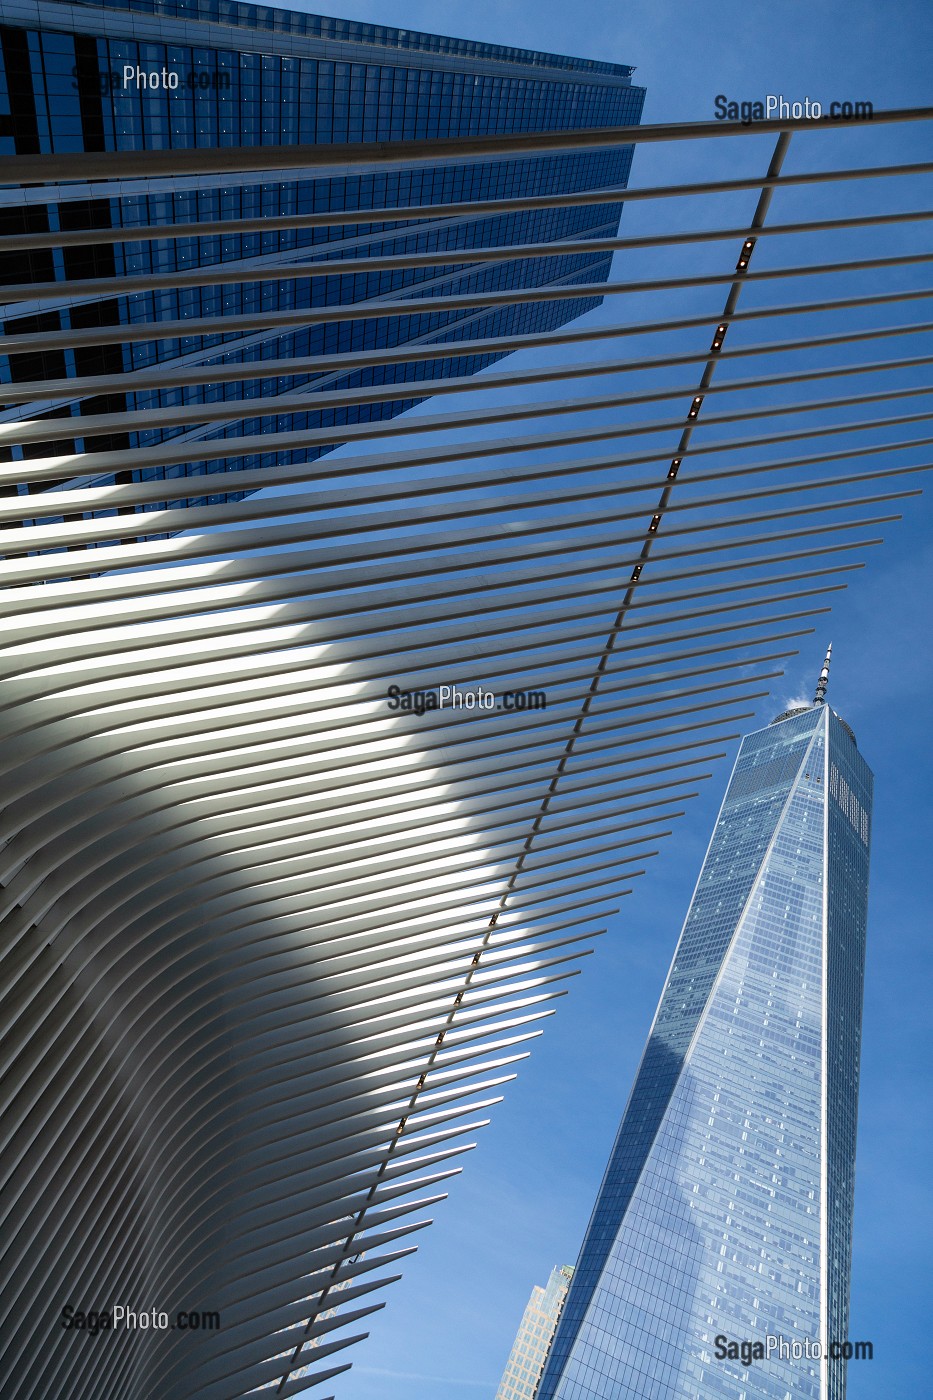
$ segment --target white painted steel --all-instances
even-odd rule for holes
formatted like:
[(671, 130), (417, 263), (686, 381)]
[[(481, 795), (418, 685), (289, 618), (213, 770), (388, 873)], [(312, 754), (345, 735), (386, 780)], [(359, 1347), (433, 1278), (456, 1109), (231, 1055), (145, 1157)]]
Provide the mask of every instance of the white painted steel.
[[(227, 420), (245, 404), (146, 406), (43, 421), (38, 415), (94, 394), (238, 381), (246, 368), (198, 359), (127, 375), (25, 381), (7, 388), (0, 437), (13, 452), (75, 437), (75, 450), (7, 460), (0, 469), (1, 635), (0, 947), (4, 953), (0, 1210), (8, 1240), (0, 1265), (8, 1322), (0, 1348), (0, 1391), (27, 1380), (47, 1400), (99, 1394), (136, 1400), (295, 1394), (333, 1379), (411, 1233), (421, 1229), (475, 1129), (632, 883), (799, 642), (929, 467), (928, 407), (870, 418), (871, 405), (930, 393), (916, 378), (931, 355), (877, 357), (870, 341), (929, 330), (908, 313), (930, 290), (908, 284), (928, 253), (647, 280), (649, 291), (724, 287), (725, 308), (713, 314), (501, 339), (505, 349), (708, 328), (711, 350), (501, 372), (464, 385), (404, 381), (405, 393), (480, 389), (698, 365), (698, 383), (409, 417), (396, 421), (82, 451), (85, 436)], [(183, 1351), (158, 1336), (142, 1347), (66, 1349), (42, 1302), (52, 1288), (81, 1299), (144, 1298), (220, 1310), (224, 1328)], [(321, 373), (321, 385), (246, 402), (252, 416), (397, 400), (402, 386), (340, 388), (353, 370), (438, 356), (437, 344), (257, 365), (258, 374)], [(742, 286), (838, 266), (852, 274), (852, 295), (737, 311)], [(846, 320), (822, 337), (723, 348), (725, 333), (825, 308)], [(169, 336), (162, 324), (12, 336), (7, 352)], [(205, 460), (234, 462), (276, 452), (277, 464), (186, 479), (98, 483), (110, 473)], [(484, 687), (493, 708), (389, 709), (390, 685), (422, 694)], [(765, 175), (709, 188), (762, 191), (747, 237), (762, 231), (772, 191), (812, 179), (782, 174), (788, 131)], [(790, 371), (712, 384), (717, 360), (774, 353), (789, 357)], [(224, 317), (224, 328), (270, 337), (329, 315), (320, 309), (268, 318)], [(8, 290), (20, 302), (120, 295), (105, 281)], [(434, 431), (436, 445), (308, 456), (310, 449)], [(254, 178), (240, 153), (196, 152), (178, 168), (227, 168), (231, 184)], [(851, 375), (856, 389), (822, 401), (784, 397), (791, 386)], [(484, 428), (573, 413), (572, 426), (491, 438)], [(416, 310), (419, 301), (383, 300), (334, 310), (332, 320)], [(494, 294), (493, 302), (586, 295), (587, 284)], [(848, 345), (853, 363), (812, 367), (809, 346)], [(253, 262), (223, 272), (171, 274), (173, 284), (256, 276)], [(709, 394), (740, 392), (742, 408), (704, 417), (696, 406)], [(816, 177), (867, 181), (930, 167), (877, 167)], [(666, 140), (746, 132), (666, 127), (634, 136)], [(634, 421), (639, 404), (680, 398), (676, 417)], [(656, 238), (659, 247), (747, 235), (735, 229)], [(908, 319), (874, 330), (858, 317), (896, 305)], [(520, 711), (502, 707), (515, 690), (547, 694)], [(697, 193), (694, 185), (641, 191), (645, 200)], [(897, 214), (845, 219), (849, 236)], [(266, 264), (264, 278), (329, 271)], [(589, 239), (594, 253), (653, 240)], [(188, 236), (170, 227), (126, 232), (126, 238)], [(296, 178), (298, 156), (285, 152), (275, 178)], [(608, 456), (568, 456), (600, 440), (613, 444)], [(383, 150), (344, 154), (361, 161), (401, 158)], [(770, 420), (798, 414), (802, 423), (777, 433)], [(835, 235), (834, 220), (792, 227)], [(556, 248), (497, 250), (518, 260)], [(204, 498), (258, 490), (241, 503)], [(875, 283), (896, 266), (897, 286)]]

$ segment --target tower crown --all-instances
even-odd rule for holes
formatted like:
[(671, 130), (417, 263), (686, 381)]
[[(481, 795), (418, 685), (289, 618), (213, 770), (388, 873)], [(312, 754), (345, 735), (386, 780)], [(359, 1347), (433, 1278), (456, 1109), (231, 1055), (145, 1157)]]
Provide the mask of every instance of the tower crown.
[[(826, 693), (828, 685), (833, 643), (829, 643), (822, 667), (815, 688), (813, 701), (809, 704), (797, 704), (782, 712), (770, 721), (771, 725), (780, 723), (786, 720), (826, 705)], [(833, 713), (846, 733), (856, 743), (855, 736), (851, 726), (833, 709)]]

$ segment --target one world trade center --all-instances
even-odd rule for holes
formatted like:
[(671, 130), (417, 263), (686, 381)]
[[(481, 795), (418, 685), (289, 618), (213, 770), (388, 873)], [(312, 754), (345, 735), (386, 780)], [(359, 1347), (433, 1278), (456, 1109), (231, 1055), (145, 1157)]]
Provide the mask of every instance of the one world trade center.
[(848, 726), (825, 702), (829, 655), (811, 704), (792, 708), (742, 743), (593, 1212), (536, 1400), (840, 1400), (845, 1395), (855, 1148), (873, 777)]

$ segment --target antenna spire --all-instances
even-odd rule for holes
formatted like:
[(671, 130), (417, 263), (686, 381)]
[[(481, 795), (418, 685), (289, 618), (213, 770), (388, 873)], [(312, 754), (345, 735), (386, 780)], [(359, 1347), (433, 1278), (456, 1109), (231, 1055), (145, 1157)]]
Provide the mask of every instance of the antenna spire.
[(825, 704), (825, 698), (828, 685), (830, 665), (831, 661), (832, 643), (828, 645), (826, 656), (816, 686), (813, 703), (815, 707)]

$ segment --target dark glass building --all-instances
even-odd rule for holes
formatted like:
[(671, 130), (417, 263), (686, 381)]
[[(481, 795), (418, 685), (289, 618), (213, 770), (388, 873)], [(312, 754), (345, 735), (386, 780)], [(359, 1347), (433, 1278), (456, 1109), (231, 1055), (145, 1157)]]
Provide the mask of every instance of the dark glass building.
[(828, 664), (813, 706), (795, 708), (743, 741), (592, 1216), (536, 1400), (844, 1400), (857, 1106), (873, 778), (847, 725), (822, 701)]
[[(316, 458), (331, 447), (199, 461), (197, 444), (212, 437), (321, 428), (393, 417), (428, 395), (430, 380), (474, 373), (500, 357), (482, 348), (487, 338), (553, 329), (599, 304), (590, 298), (337, 321), (262, 327), (267, 314), (355, 303), (604, 280), (610, 255), (555, 252), (554, 257), (471, 265), (471, 248), (616, 234), (631, 147), (504, 159), (462, 159), (395, 170), (309, 171), (307, 178), (232, 184), (221, 175), (121, 181), (119, 198), (103, 198), (93, 184), (17, 191), (0, 209), (0, 228), (6, 232), (125, 227), (126, 241), (2, 256), (0, 278), (7, 283), (137, 275), (230, 264), (229, 284), (168, 288), (103, 299), (69, 297), (15, 308), (4, 324), (7, 335), (114, 326), (113, 343), (4, 356), (0, 382), (125, 373), (126, 390), (77, 400), (53, 394), (43, 412), (55, 420), (229, 399), (231, 416), (224, 421), (83, 439), (75, 422), (55, 426), (57, 452), (127, 448), (126, 480), (200, 476)], [(632, 85), (628, 67), (217, 0), (6, 0), (0, 12), (0, 152), (26, 154), (405, 140), (635, 124), (640, 119), (645, 90)], [(324, 372), (295, 372), (222, 384), (133, 389), (133, 371), (329, 356), (415, 344), (438, 345), (438, 358)], [(603, 204), (378, 224), (365, 211), (604, 188), (613, 192)], [(344, 225), (133, 242), (132, 227), (345, 210), (360, 214)], [(252, 280), (249, 270), (324, 255), (333, 260), (436, 250), (437, 265), (297, 279)], [(315, 411), (314, 393), (397, 382), (398, 399)], [(191, 441), (189, 462), (133, 469), (132, 450), (169, 439)], [(190, 323), (190, 331), (165, 339), (120, 343), (119, 326), (151, 319)], [(276, 414), (273, 399), (280, 393), (308, 394), (308, 413)], [(228, 316), (241, 318), (230, 334), (198, 334), (200, 320)], [(175, 505), (239, 498), (215, 480), (210, 495), (181, 494)], [(465, 340), (475, 352), (455, 359), (442, 348)], [(115, 477), (96, 475), (81, 480), (104, 485)]]

